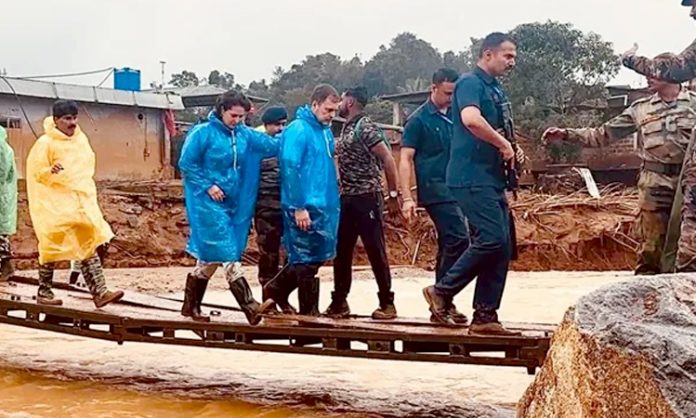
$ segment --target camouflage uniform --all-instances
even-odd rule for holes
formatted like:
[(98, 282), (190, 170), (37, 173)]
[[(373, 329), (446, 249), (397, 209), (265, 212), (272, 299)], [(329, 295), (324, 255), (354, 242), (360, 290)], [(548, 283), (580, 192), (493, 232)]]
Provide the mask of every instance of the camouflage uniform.
[(622, 113), (599, 128), (568, 129), (568, 140), (577, 141), (589, 147), (601, 147), (637, 132), (636, 149), (643, 162), (638, 183), (639, 193), (639, 211), (638, 226), (642, 241), (636, 273), (651, 274), (660, 273), (660, 263), (672, 205), (685, 152), (689, 142), (692, 130), (696, 124), (696, 94), (683, 89), (674, 103), (665, 103), (657, 94), (637, 101)]
[[(676, 263), (676, 270), (680, 272), (692, 272), (696, 271), (696, 146), (692, 150), (685, 163), (685, 170), (682, 182), (682, 186), (684, 190), (684, 204), (682, 208), (681, 227), (677, 250)], [(692, 134), (696, 135), (696, 131)]]
[(11, 258), (11, 253), (10, 240), (8, 235), (0, 235), (0, 259), (7, 259)]
[(262, 161), (260, 185), (254, 220), (255, 229), (257, 234), (257, 243), (260, 255), (258, 266), (258, 278), (261, 285), (265, 284), (279, 272), (281, 239), (283, 230), (283, 220), (280, 205), (280, 178), (278, 158), (269, 158)]
[(680, 83), (689, 81), (696, 78), (696, 39), (692, 44), (687, 47), (681, 54), (673, 56), (666, 54), (660, 56), (652, 59), (634, 54), (623, 58), (623, 63), (626, 67), (644, 75), (675, 83)]
[(10, 240), (8, 235), (0, 235), (0, 281), (7, 280), (11, 276), (13, 272), (13, 268), (10, 262), (11, 258), (11, 251)]

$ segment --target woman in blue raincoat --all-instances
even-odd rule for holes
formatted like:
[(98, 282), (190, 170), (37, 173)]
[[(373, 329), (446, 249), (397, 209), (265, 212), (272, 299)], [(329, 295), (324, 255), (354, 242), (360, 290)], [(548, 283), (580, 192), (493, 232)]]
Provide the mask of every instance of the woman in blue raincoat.
[(197, 321), (210, 321), (209, 317), (202, 314), (200, 307), (208, 282), (218, 267), (223, 266), (230, 290), (251, 324), (256, 324), (261, 319), (256, 316), (258, 302), (254, 300), (250, 287), (240, 271), (239, 262), (246, 245), (257, 196), (261, 159), (277, 155), (278, 149), (278, 140), (244, 125), (244, 117), (251, 107), (251, 102), (241, 93), (232, 91), (222, 94), (217, 100), (215, 110), (210, 113), (208, 121), (193, 127), (184, 144), (178, 166), (183, 176), (186, 209), (190, 227), (190, 237), (186, 251), (197, 259), (197, 265), (187, 278), (184, 302), (181, 313)]
[(329, 127), (341, 100), (335, 89), (328, 85), (318, 85), (311, 96), (311, 104), (298, 109), (295, 120), (286, 128), (281, 138), (280, 164), (281, 180), (281, 205), (284, 221), (283, 241), (288, 253), (289, 265), (277, 279), (270, 282), (263, 288), (269, 297), (260, 308), (260, 313), (270, 309), (276, 304), (286, 304), (288, 295), (298, 287), (299, 314), (318, 316), (319, 288), (319, 279), (315, 276), (323, 263), (335, 257), (340, 205), (338, 184), (334, 159), (334, 138)]

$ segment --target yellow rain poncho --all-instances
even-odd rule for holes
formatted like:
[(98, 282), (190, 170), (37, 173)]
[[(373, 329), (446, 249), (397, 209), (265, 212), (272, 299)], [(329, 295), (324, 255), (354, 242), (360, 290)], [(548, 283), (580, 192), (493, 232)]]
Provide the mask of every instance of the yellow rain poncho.
[[(69, 137), (56, 128), (53, 118), (49, 116), (44, 122), (45, 133), (34, 144), (27, 159), (27, 169), (26, 178), (30, 215), (38, 241), (39, 260), (40, 264), (69, 260), (85, 260), (95, 254), (97, 247), (111, 240), (114, 235), (110, 227), (104, 218), (98, 204), (96, 186), (93, 178), (95, 171), (95, 155), (85, 134), (77, 127), (73, 136)], [(56, 174), (51, 174), (51, 169), (57, 162), (62, 166), (63, 170)]]

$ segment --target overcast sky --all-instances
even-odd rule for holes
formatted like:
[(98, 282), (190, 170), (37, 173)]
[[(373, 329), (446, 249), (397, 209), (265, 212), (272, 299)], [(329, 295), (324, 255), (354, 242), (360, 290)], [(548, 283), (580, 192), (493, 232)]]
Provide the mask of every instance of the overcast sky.
[[(232, 72), (241, 83), (270, 77), (275, 66), (286, 68), (310, 55), (329, 51), (347, 60), (356, 54), (365, 60), (373, 56), (381, 44), (387, 44), (397, 33), (409, 31), (428, 41), (441, 51), (460, 50), (468, 45), (470, 36), (479, 37), (493, 31), (507, 31), (522, 23), (551, 20), (571, 23), (583, 31), (593, 31), (614, 44), (616, 51), (622, 52), (638, 41), (641, 53), (650, 56), (666, 51), (682, 51), (696, 36), (696, 22), (688, 18), (688, 8), (680, 6), (680, 0), (308, 0), (253, 0), (249, 1), (177, 0), (3, 0), (0, 5), (0, 69), (5, 68), (9, 76), (21, 76), (77, 72), (110, 67), (132, 67), (142, 70), (143, 89), (152, 81), (160, 80), (160, 60), (166, 61), (166, 75), (186, 69), (205, 76), (211, 69)], [(640, 85), (642, 78), (627, 70), (622, 70), (615, 83)], [(104, 77), (100, 75), (60, 80), (83, 84), (96, 84)]]

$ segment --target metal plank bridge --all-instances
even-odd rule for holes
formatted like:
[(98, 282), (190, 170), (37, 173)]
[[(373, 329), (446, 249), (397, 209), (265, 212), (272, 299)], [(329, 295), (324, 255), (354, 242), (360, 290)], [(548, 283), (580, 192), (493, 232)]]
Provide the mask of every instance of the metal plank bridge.
[(469, 335), (465, 327), (453, 327), (433, 324), (425, 319), (400, 318), (394, 321), (378, 321), (359, 316), (343, 320), (297, 316), (266, 316), (259, 326), (248, 325), (242, 313), (231, 306), (204, 304), (213, 315), (210, 323), (199, 323), (184, 319), (179, 313), (181, 302), (174, 298), (158, 297), (127, 291), (124, 300), (101, 309), (95, 309), (87, 290), (62, 283), (55, 283), (55, 292), (63, 301), (63, 306), (56, 307), (35, 304), (37, 280), (29, 277), (14, 276), (9, 282), (0, 283), (0, 323), (116, 342), (138, 342), (228, 349), (392, 360), (419, 361), (494, 366), (522, 366), (531, 374), (543, 363), (549, 347), (554, 325), (507, 323), (508, 327), (521, 331), (523, 336), (511, 337), (488, 337)]

